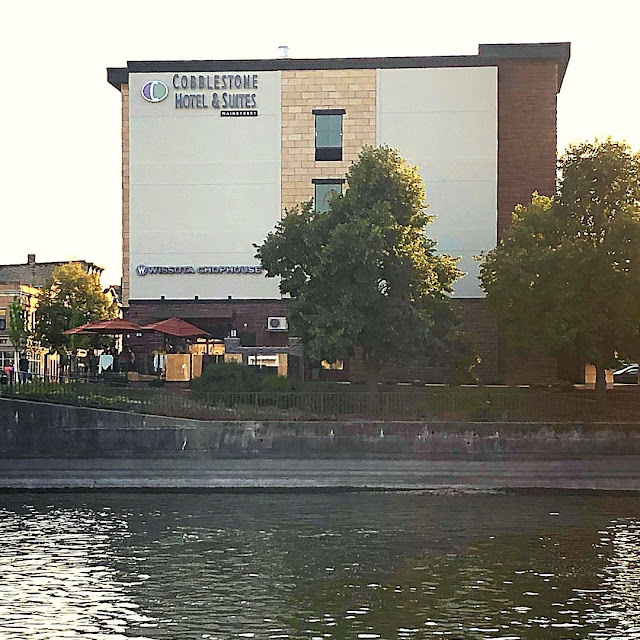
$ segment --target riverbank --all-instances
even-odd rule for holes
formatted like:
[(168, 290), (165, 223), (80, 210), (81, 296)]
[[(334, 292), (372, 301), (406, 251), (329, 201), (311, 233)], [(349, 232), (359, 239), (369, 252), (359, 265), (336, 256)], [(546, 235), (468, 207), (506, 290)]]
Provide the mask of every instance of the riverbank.
[(323, 490), (512, 490), (541, 489), (640, 491), (640, 423), (548, 423), (339, 420), (333, 421), (204, 421), (0, 398), (0, 490), (34, 489), (53, 490), (100, 489), (155, 490)]
[(266, 420), (200, 420), (0, 398), (0, 458), (96, 458), (204, 460), (223, 459), (379, 459), (384, 460), (491, 459), (497, 457), (527, 455), (543, 459), (591, 456), (640, 455), (640, 423), (525, 422), (501, 421), (486, 422), (427, 420), (417, 421), (356, 419), (303, 421)]
[(0, 471), (0, 490), (209, 491), (227, 492), (292, 491), (421, 490), (450, 492), (485, 491), (640, 491), (640, 456), (600, 457), (584, 459), (542, 460), (523, 457), (506, 460), (476, 461), (465, 460), (443, 461), (369, 460), (221, 460), (209, 461), (82, 459), (22, 459), (2, 460)]

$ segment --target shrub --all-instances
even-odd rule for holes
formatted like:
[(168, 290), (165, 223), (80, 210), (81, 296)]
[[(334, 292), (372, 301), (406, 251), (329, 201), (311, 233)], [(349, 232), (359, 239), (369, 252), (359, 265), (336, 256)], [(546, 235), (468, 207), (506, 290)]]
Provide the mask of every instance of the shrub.
[(301, 385), (298, 380), (284, 376), (276, 375), (267, 375), (262, 378), (261, 390), (265, 392), (270, 392), (274, 393), (281, 392), (290, 392), (300, 390)]
[(196, 378), (191, 381), (191, 388), (196, 391), (205, 393), (226, 392), (247, 392), (258, 391), (260, 388), (260, 377), (255, 371), (239, 363), (231, 362), (223, 362), (221, 363), (211, 363), (205, 367), (200, 377)]

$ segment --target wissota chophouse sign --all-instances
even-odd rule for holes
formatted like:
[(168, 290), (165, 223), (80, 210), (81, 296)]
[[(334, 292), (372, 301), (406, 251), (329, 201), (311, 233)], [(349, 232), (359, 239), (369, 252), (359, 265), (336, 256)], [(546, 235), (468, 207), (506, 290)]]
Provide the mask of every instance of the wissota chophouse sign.
[(166, 100), (173, 89), (173, 103), (175, 109), (209, 109), (220, 112), (220, 116), (258, 116), (257, 92), (259, 87), (258, 74), (173, 74), (170, 87), (161, 80), (152, 80), (145, 83), (141, 89), (141, 95), (147, 102), (156, 103)]

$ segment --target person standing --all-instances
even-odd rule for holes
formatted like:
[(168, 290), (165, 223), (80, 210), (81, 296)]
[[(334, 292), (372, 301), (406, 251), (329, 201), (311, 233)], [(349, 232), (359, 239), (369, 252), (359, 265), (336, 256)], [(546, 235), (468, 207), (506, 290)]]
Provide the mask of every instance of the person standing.
[(135, 359), (136, 361), (135, 355), (131, 348), (127, 348), (127, 361), (128, 371), (135, 371)]
[(18, 366), (18, 380), (20, 384), (26, 383), (29, 378), (29, 361), (27, 357), (27, 354), (23, 352), (20, 356)]

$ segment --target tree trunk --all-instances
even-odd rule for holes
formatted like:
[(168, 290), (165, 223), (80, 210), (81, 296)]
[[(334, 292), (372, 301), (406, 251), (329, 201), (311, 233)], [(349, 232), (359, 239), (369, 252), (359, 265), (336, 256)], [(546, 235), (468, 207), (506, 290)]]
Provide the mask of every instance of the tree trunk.
[(605, 367), (601, 364), (596, 364), (596, 382), (595, 384), (596, 400), (600, 401), (604, 401), (606, 398), (606, 374)]

